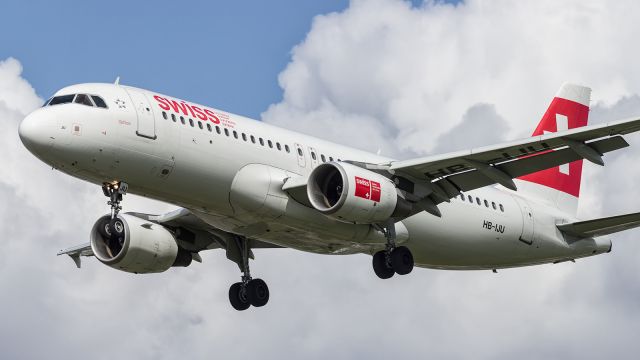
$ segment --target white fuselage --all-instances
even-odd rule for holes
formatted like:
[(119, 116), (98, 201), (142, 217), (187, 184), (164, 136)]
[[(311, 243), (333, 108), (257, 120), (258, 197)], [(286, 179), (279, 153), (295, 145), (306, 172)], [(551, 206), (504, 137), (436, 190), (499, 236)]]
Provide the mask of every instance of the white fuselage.
[[(25, 145), (43, 161), (68, 174), (98, 184), (119, 180), (128, 182), (130, 192), (185, 207), (215, 228), (299, 250), (327, 254), (372, 253), (384, 247), (385, 237), (369, 225), (340, 222), (294, 200), (281, 189), (286, 178), (305, 178), (320, 162), (346, 160), (381, 164), (392, 160), (386, 158), (221, 111), (144, 90), (112, 84), (81, 84), (62, 89), (57, 94), (92, 94), (101, 96), (108, 105), (106, 109), (71, 103), (44, 107), (29, 115), (21, 125), (21, 133), (29, 134)], [(411, 249), (417, 266), (457, 269), (488, 269), (554, 262), (598, 254), (610, 250), (610, 240), (588, 239), (572, 242), (565, 240), (555, 225), (575, 220), (553, 207), (502, 188), (488, 187), (467, 193), (440, 205), (441, 217), (422, 212), (398, 223), (398, 241)]]

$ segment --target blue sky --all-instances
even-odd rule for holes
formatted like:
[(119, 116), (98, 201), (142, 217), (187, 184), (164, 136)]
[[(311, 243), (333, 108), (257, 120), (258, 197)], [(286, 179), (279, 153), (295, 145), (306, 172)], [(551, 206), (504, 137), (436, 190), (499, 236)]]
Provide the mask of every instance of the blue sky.
[(0, 21), (0, 59), (15, 57), (24, 65), (24, 76), (34, 87), (41, 97), (46, 97), (61, 87), (74, 83), (89, 82), (112, 82), (119, 74), (124, 84), (151, 89), (255, 118), (270, 105), (281, 98), (282, 92), (278, 85), (277, 76), (290, 60), (290, 50), (306, 36), (315, 15), (344, 10), (349, 2), (345, 0), (206, 1), (185, 2), (179, 1), (163, 1), (149, 2), (120, 0), (103, 2), (98, 6), (84, 2), (72, 1), (31, 1), (27, 7), (23, 0), (5, 0), (2, 7), (5, 14), (12, 14)]

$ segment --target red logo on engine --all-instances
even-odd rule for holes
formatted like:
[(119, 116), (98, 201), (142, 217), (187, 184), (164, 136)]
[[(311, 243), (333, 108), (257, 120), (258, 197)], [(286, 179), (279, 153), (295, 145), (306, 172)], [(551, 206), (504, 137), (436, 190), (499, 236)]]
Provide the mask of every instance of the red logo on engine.
[(380, 183), (355, 176), (355, 180), (356, 186), (355, 192), (355, 196), (371, 200), (376, 202), (380, 202), (381, 194), (381, 190)]

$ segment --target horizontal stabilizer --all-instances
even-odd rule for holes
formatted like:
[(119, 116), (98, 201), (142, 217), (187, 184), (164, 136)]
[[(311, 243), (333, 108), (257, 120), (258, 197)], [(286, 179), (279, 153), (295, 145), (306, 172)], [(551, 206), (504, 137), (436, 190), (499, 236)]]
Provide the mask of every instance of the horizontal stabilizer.
[(571, 223), (557, 225), (557, 228), (562, 232), (569, 235), (582, 238), (594, 237), (606, 235), (634, 228), (640, 226), (640, 213), (633, 213), (631, 214), (621, 215)]

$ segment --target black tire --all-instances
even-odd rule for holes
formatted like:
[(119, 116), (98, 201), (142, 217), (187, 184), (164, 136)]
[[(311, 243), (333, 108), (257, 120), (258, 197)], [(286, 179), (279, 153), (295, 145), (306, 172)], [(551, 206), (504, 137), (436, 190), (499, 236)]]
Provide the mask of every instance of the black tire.
[(251, 306), (246, 295), (242, 293), (242, 282), (232, 284), (229, 290), (229, 299), (232, 306), (235, 310), (242, 311), (247, 309)]
[(110, 233), (115, 237), (124, 237), (125, 230), (125, 226), (123, 221), (119, 218), (115, 218), (110, 221), (109, 225)]
[(396, 247), (391, 254), (391, 261), (393, 269), (398, 275), (404, 275), (408, 274), (413, 270), (414, 264), (414, 260), (411, 252), (408, 248), (404, 246)]
[(372, 261), (374, 271), (377, 276), (381, 279), (387, 279), (391, 278), (394, 274), (394, 269), (387, 264), (385, 251), (379, 251), (374, 254)]
[(269, 290), (267, 284), (261, 279), (254, 279), (248, 282), (247, 289), (247, 293), (248, 299), (251, 305), (255, 307), (260, 307), (266, 305), (269, 299)]
[(112, 234), (111, 235), (110, 224), (110, 219), (104, 219), (98, 226), (97, 230), (104, 239), (110, 239)]

